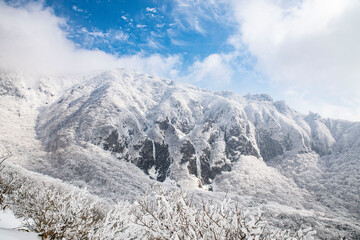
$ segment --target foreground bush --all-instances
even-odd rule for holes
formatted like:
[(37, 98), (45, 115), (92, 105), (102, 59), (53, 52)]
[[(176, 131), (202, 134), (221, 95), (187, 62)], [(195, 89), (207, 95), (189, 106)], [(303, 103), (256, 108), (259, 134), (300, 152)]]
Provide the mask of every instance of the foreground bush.
[[(5, 180), (2, 174), (0, 174), (0, 205), (2, 205), (7, 194), (11, 193), (12, 189), (11, 188), (12, 185), (11, 184), (12, 179), (7, 178)], [(0, 156), (0, 173), (2, 172), (4, 168), (4, 164), (5, 160), (6, 160), (12, 156), (13, 155), (9, 152)]]
[(61, 183), (47, 180), (24, 170), (15, 175), (15, 167), (10, 171), (1, 171), (0, 176), (1, 189), (11, 189), (11, 191), (1, 191), (4, 195), (3, 206), (8, 205), (16, 215), (25, 221), (24, 225), (33, 231), (37, 232), (44, 239), (156, 239), (266, 239), (312, 239), (313, 232), (309, 231), (291, 233), (291, 231), (283, 231), (266, 227), (266, 222), (261, 219), (261, 215), (256, 216), (248, 214), (236, 206), (229, 198), (219, 205), (196, 201), (195, 198), (190, 198), (182, 191), (167, 192), (164, 187), (156, 186), (149, 195), (144, 196), (132, 204), (125, 202), (120, 202), (115, 205), (108, 204), (93, 196), (86, 191), (74, 187), (70, 190), (68, 185)]
[(81, 190), (77, 188), (72, 189), (53, 183), (48, 182), (25, 176), (20, 173), (16, 174), (13, 172), (2, 172), (1, 177), (3, 182), (8, 183), (7, 188), (12, 190), (6, 194), (4, 204), (10, 207), (13, 211), (15, 215), (25, 220), (24, 225), (30, 230), (38, 233), (44, 239), (67, 239), (76, 237), (76, 239), (90, 239), (89, 233), (91, 229), (96, 228), (101, 224), (106, 214), (106, 205), (94, 198), (85, 190)]
[(266, 222), (262, 220), (261, 214), (254, 216), (245, 212), (229, 199), (225, 199), (221, 205), (215, 205), (203, 202), (198, 202), (188, 197), (183, 191), (168, 192), (162, 187), (155, 187), (153, 190), (153, 198), (146, 196), (142, 200), (135, 203), (135, 207), (133, 211), (135, 218), (135, 223), (141, 226), (139, 232), (142, 238), (151, 239), (214, 239), (214, 240), (227, 239), (313, 239), (312, 233), (309, 228), (305, 231), (298, 231), (292, 234), (289, 230), (283, 231), (266, 227)]

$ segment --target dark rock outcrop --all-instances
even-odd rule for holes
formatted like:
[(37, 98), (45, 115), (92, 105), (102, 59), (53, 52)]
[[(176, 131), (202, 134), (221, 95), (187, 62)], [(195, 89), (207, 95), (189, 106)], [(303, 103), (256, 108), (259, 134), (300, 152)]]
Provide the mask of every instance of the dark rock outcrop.
[(252, 155), (258, 157), (259, 157), (259, 154), (253, 143), (248, 139), (243, 131), (239, 126), (235, 126), (230, 129), (231, 130), (225, 131), (224, 137), (225, 141), (225, 147), (226, 157), (232, 161), (232, 162), (237, 160), (240, 155)]
[(119, 140), (119, 135), (117, 131), (118, 130), (113, 130), (110, 135), (106, 138), (104, 140), (103, 145), (103, 149), (109, 151), (117, 153), (123, 153), (124, 149), (125, 149), (125, 145), (122, 144)]
[[(162, 143), (154, 142), (150, 139), (146, 139), (142, 144), (140, 152), (140, 157), (135, 160), (136, 165), (141, 169), (147, 174), (149, 175), (149, 170), (154, 167), (156, 172), (157, 176), (156, 180), (162, 182), (166, 179), (170, 165), (172, 161), (169, 151), (167, 143)], [(154, 152), (155, 149), (155, 154)], [(154, 158), (155, 155), (155, 160)]]
[(181, 164), (184, 164), (188, 162), (188, 166), (187, 166), (189, 173), (194, 175), (198, 177), (197, 166), (197, 162), (196, 164), (197, 159), (195, 153), (195, 149), (193, 145), (188, 141), (186, 141), (182, 146), (180, 150), (180, 151), (183, 155), (183, 156), (181, 160)]
[(259, 147), (262, 156), (265, 162), (275, 157), (283, 154), (284, 152), (282, 145), (277, 141), (273, 139), (272, 140), (271, 134), (267, 131), (261, 131), (257, 132), (257, 143)]

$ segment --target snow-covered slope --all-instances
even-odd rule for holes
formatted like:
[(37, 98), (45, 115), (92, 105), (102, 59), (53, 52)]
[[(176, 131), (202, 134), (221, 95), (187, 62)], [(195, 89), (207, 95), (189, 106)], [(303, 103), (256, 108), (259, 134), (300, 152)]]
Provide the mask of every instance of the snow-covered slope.
[[(227, 194), (235, 196), (247, 196), (252, 199), (249, 204), (264, 204), (273, 207), (278, 204), (291, 207), (295, 211), (310, 210), (305, 215), (314, 222), (325, 216), (329, 218), (321, 222), (334, 221), (343, 226), (340, 232), (352, 231), (355, 235), (359, 233), (360, 207), (359, 199), (360, 193), (360, 123), (323, 119), (313, 112), (306, 116), (291, 109), (282, 101), (274, 102), (269, 95), (247, 95), (243, 97), (230, 92), (213, 92), (142, 74), (123, 70), (115, 70), (109, 72), (88, 74), (83, 76), (69, 76), (58, 78), (42, 78), (31, 81), (31, 88), (25, 77), (12, 73), (2, 73), (0, 86), (2, 135), (0, 141), (2, 148), (18, 153), (13, 161), (35, 171), (41, 172), (81, 186), (86, 186), (93, 192), (105, 197), (131, 199), (157, 182), (189, 189), (209, 197), (218, 197)], [(72, 87), (71, 82), (77, 82)]]

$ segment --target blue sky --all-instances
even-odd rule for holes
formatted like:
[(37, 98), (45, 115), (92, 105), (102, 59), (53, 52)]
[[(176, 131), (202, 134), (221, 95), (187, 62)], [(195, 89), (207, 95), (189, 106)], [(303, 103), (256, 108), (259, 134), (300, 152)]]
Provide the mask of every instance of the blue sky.
[[(224, 83), (219, 75), (221, 84), (211, 83), (202, 79), (193, 81), (189, 79), (194, 62), (202, 61), (212, 54), (231, 54), (237, 49), (228, 41), (229, 37), (237, 31), (237, 25), (228, 19), (229, 5), (220, 1), (215, 4), (208, 5), (204, 2), (198, 1), (171, 1), (161, 0), (133, 1), (129, 0), (115, 1), (44, 1), (44, 5), (53, 9), (56, 15), (67, 19), (67, 25), (64, 29), (67, 33), (67, 37), (76, 43), (81, 48), (101, 50), (116, 56), (128, 55), (140, 53), (144, 56), (149, 56), (153, 54), (160, 54), (164, 56), (178, 55), (181, 59), (177, 67), (179, 74), (174, 78), (213, 90), (233, 90), (242, 94), (269, 92), (270, 83), (262, 80), (267, 77), (254, 70), (254, 62), (256, 58), (246, 51), (232, 58), (231, 77), (237, 80), (238, 84), (226, 84), (230, 77), (226, 77)], [(253, 84), (254, 81), (262, 84)]]
[(121, 67), (176, 80), (212, 90), (231, 90), (241, 94), (252, 93), (267, 93), (277, 100), (284, 99), (292, 107), (304, 113), (310, 111), (317, 112), (326, 117), (360, 120), (360, 48), (358, 43), (360, 39), (360, 0), (354, 0), (154, 0), (88, 0), (84, 1), (60, 0), (27, 1), (22, 0), (0, 0), (0, 63), (2, 67), (17, 68), (51, 74), (70, 72), (80, 72)]
[(196, 11), (194, 11), (193, 21), (199, 21), (199, 25), (203, 30), (195, 29), (181, 17), (187, 18), (187, 14), (175, 13), (177, 7), (176, 2), (151, 0), (143, 1), (138, 0), (98, 1), (62, 1), (50, 0), (45, 2), (45, 6), (51, 7), (54, 11), (56, 15), (68, 19), (69, 28), (65, 29), (68, 33), (68, 38), (72, 40), (82, 48), (94, 49), (96, 48), (117, 56), (125, 54), (134, 54), (141, 52), (145, 55), (157, 53), (164, 55), (169, 55), (178, 54), (182, 56), (182, 61), (184, 69), (197, 58), (201, 59), (213, 53), (233, 51), (233, 47), (225, 42), (233, 30), (231, 24), (218, 24), (213, 18), (205, 19), (200, 16), (196, 16)]

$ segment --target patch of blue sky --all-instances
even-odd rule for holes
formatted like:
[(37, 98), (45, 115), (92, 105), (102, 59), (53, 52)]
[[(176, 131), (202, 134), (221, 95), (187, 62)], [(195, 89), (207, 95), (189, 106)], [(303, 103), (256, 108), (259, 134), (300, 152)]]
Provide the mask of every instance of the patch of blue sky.
[(98, 49), (112, 54), (117, 56), (134, 54), (139, 53), (146, 55), (157, 53), (163, 55), (181, 55), (184, 67), (193, 63), (194, 59), (201, 59), (213, 53), (233, 51), (232, 46), (226, 43), (230, 33), (234, 30), (228, 25), (217, 24), (214, 19), (198, 20), (201, 27), (205, 31), (201, 32), (192, 29), (185, 21), (181, 22), (174, 18), (173, 9), (174, 4), (170, 1), (141, 1), (137, 0), (127, 1), (79, 1), (71, 0), (65, 1), (47, 0), (44, 5), (53, 8), (56, 15), (67, 19), (67, 26), (64, 26), (69, 38), (77, 44), (80, 48), (91, 49)]

